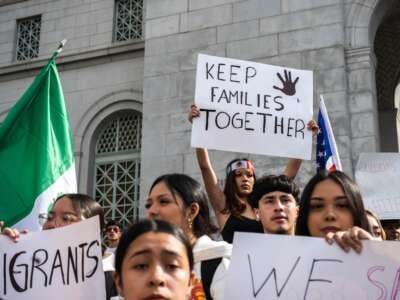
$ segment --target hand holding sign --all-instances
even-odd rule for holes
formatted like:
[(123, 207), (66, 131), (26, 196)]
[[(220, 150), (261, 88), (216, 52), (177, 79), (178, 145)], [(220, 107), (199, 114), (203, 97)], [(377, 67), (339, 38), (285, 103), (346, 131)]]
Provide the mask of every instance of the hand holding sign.
[(279, 299), (283, 300), (304, 299), (341, 299), (345, 300), (396, 299), (400, 293), (400, 280), (399, 271), (400, 259), (397, 254), (400, 250), (400, 243), (388, 242), (367, 241), (363, 242), (364, 249), (361, 255), (352, 252), (345, 253), (335, 245), (329, 246), (323, 239), (319, 238), (263, 234), (237, 233), (235, 237), (231, 262), (226, 285), (232, 288), (226, 289), (225, 299), (230, 300), (255, 299)]
[(14, 228), (12, 228), (6, 227), (1, 233), (6, 236), (8, 237), (15, 242), (18, 242), (21, 234), (27, 234), (28, 232), (28, 230), (26, 229), (19, 231), (18, 229)]
[(191, 124), (193, 120), (193, 119), (200, 116), (200, 112), (198, 108), (195, 104), (192, 104), (190, 108), (191, 108), (188, 114), (188, 120)]
[(330, 232), (328, 233), (325, 238), (329, 244), (333, 244), (335, 241), (345, 252), (349, 252), (352, 248), (356, 253), (361, 253), (362, 249), (362, 240), (373, 240), (372, 235), (360, 227), (355, 226), (346, 231)]
[(101, 248), (99, 219), (95, 217), (69, 226), (40, 232), (34, 232), (20, 237), (20, 241), (16, 243), (12, 242), (9, 237), (0, 234), (0, 272), (2, 276), (0, 283), (0, 299), (11, 299), (15, 300), (30, 299), (56, 299), (60, 300), (75, 299), (82, 299), (105, 300), (104, 274), (101, 265)]

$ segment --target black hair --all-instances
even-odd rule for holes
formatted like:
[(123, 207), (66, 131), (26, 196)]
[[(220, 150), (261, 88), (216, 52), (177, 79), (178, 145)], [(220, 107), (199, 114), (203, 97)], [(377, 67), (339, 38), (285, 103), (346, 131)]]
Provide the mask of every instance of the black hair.
[(120, 228), (121, 229), (120, 223), (117, 221), (112, 219), (108, 221), (107, 221), (105, 225), (105, 229), (106, 231), (108, 227), (112, 226), (116, 226)]
[(300, 191), (297, 185), (293, 181), (293, 180), (288, 177), (284, 175), (268, 175), (260, 178), (256, 181), (253, 187), (253, 190), (249, 198), (249, 204), (254, 208), (258, 208), (259, 204), (259, 201), (265, 194), (273, 192), (278, 191), (290, 194), (294, 197), (297, 203), (299, 202), (299, 195)]
[[(235, 162), (243, 160), (250, 161), (249, 159), (245, 158), (236, 158), (229, 162), (226, 167), (227, 175), (223, 192), (225, 196), (225, 206), (221, 212), (221, 213), (226, 214), (231, 214), (239, 218), (246, 208), (245, 204), (241, 202), (240, 198), (238, 196), (238, 188), (235, 180), (236, 176), (234, 171), (227, 172), (230, 170), (230, 166)], [(253, 177), (255, 181), (256, 179), (255, 174), (253, 171)]]
[(374, 237), (375, 236), (376, 236), (370, 223), (368, 219), (368, 215), (369, 216), (376, 220), (380, 229), (381, 233), (381, 236), (382, 240), (387, 240), (386, 233), (378, 216), (373, 212), (371, 210), (365, 209), (365, 210), (370, 227), (370, 230)]
[(194, 262), (192, 248), (188, 239), (184, 233), (176, 226), (165, 221), (159, 220), (144, 219), (133, 225), (126, 230), (122, 235), (120, 240), (116, 251), (115, 262), (115, 271), (120, 275), (122, 281), (122, 265), (128, 249), (131, 244), (139, 237), (144, 234), (151, 232), (158, 233), (164, 233), (169, 234), (173, 236), (183, 244), (186, 251), (191, 272), (193, 270)]
[(100, 204), (89, 196), (85, 194), (73, 193), (68, 194), (63, 194), (55, 200), (54, 204), (60, 199), (65, 197), (71, 200), (75, 212), (82, 216), (86, 219), (97, 215), (99, 216), (100, 226), (102, 230), (104, 227), (104, 213), (103, 209)]
[(328, 172), (324, 170), (312, 177), (305, 187), (301, 197), (299, 211), (296, 228), (296, 235), (310, 236), (308, 225), (308, 218), (310, 210), (310, 199), (316, 185), (324, 180), (331, 179), (341, 187), (348, 200), (350, 210), (353, 220), (354, 225), (359, 227), (369, 232), (371, 232), (365, 211), (360, 191), (356, 183), (348, 176), (344, 172), (339, 171)]
[(166, 174), (159, 177), (151, 184), (150, 192), (158, 183), (163, 182), (168, 188), (174, 196), (179, 195), (183, 202), (185, 208), (189, 207), (193, 203), (197, 203), (199, 206), (199, 212), (193, 221), (193, 234), (197, 237), (204, 235), (208, 235), (216, 232), (217, 228), (211, 223), (208, 202), (208, 198), (206, 193), (199, 182), (187, 175), (183, 174), (174, 173), (172, 174)]

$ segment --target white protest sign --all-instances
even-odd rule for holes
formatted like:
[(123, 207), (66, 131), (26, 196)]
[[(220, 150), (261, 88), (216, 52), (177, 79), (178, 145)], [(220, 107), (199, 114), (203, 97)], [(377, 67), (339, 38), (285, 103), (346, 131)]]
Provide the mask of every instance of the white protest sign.
[(356, 173), (355, 175), (356, 181), (360, 188), (365, 207), (377, 214), (380, 219), (400, 219), (400, 186), (399, 182), (400, 174), (400, 153), (364, 153), (360, 154), (356, 169)]
[(400, 294), (400, 258), (398, 254), (400, 250), (400, 242), (394, 242), (364, 241), (361, 255), (357, 254), (352, 250), (347, 254), (335, 244), (330, 246), (323, 238), (318, 238), (248, 233), (235, 233), (230, 267), (227, 278), (225, 300), (259, 299), (304, 300), (322, 299), (327, 300), (337, 300), (397, 299)]
[(0, 300), (24, 300), (28, 299), (53, 300), (87, 299), (96, 300), (105, 300), (105, 280), (102, 268), (100, 233), (99, 219), (95, 217), (78, 223), (60, 228), (38, 232), (34, 232), (22, 235), (19, 242), (14, 243), (7, 237), (0, 235)]
[(312, 134), (307, 128), (307, 123), (312, 119), (313, 97), (313, 75), (312, 71), (299, 70), (233, 59), (217, 57), (199, 54), (198, 58), (196, 80), (195, 102), (200, 110), (200, 117), (193, 120), (191, 146), (195, 147), (240, 152), (306, 159), (311, 159), (312, 141)]

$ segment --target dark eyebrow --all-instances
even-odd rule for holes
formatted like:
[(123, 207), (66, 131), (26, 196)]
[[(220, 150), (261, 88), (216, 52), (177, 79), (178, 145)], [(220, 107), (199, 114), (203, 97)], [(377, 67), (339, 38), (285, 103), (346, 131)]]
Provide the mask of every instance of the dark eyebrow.
[[(129, 255), (129, 259), (133, 258), (137, 256), (143, 255), (147, 255), (151, 253), (152, 252), (151, 249), (144, 249), (134, 252), (130, 257)], [(178, 252), (172, 250), (164, 249), (162, 251), (162, 255), (178, 257), (182, 257), (181, 256)]]
[(323, 199), (319, 197), (312, 197), (311, 196), (310, 201), (314, 200), (315, 201), (323, 201)]
[[(74, 211), (64, 211), (66, 212), (62, 212), (61, 215), (73, 215), (78, 217), (78, 214)], [(49, 210), (48, 215), (55, 215), (55, 212), (54, 211), (50, 211)]]
[[(339, 200), (349, 200), (347, 196), (343, 195), (344, 196), (339, 196), (333, 199), (336, 201)], [(310, 198), (310, 201), (314, 200), (315, 201), (324, 201), (324, 199), (320, 197), (314, 197)]]
[(335, 202), (337, 200), (349, 200), (347, 196), (343, 195), (344, 196), (339, 196), (335, 198)]
[[(157, 197), (154, 197), (157, 199), (166, 195), (168, 194), (165, 193), (163, 194), (157, 195)], [(153, 199), (149, 197), (149, 198), (146, 199), (147, 202)]]
[(281, 200), (289, 200), (295, 202), (296, 202), (295, 198), (294, 197), (290, 197), (290, 195), (286, 194), (282, 195), (278, 198)]
[(145, 255), (151, 253), (151, 250), (149, 249), (142, 249), (144, 250), (140, 250), (135, 252), (130, 256), (129, 255), (129, 259), (130, 259), (136, 256)]
[[(172, 198), (174, 202), (174, 203), (178, 204), (178, 202), (176, 196), (176, 192), (172, 190), (170, 190), (171, 192)], [(158, 198), (166, 196), (170, 196), (166, 193), (160, 195), (156, 198)]]
[(169, 256), (171, 256), (175, 258), (180, 258), (183, 256), (181, 255), (177, 252), (172, 250), (165, 249), (162, 251), (162, 255)]

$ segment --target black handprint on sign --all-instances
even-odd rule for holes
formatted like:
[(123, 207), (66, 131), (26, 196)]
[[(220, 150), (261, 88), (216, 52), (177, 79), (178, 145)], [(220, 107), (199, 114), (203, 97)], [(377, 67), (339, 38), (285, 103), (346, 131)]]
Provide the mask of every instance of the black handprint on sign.
[(295, 87), (299, 79), (299, 77), (297, 77), (293, 82), (292, 79), (291, 72), (286, 70), (284, 70), (284, 73), (285, 79), (283, 79), (280, 73), (277, 73), (278, 78), (279, 78), (283, 85), (282, 89), (274, 85), (273, 88), (279, 90), (285, 94), (289, 96), (292, 96), (296, 94), (296, 89)]

